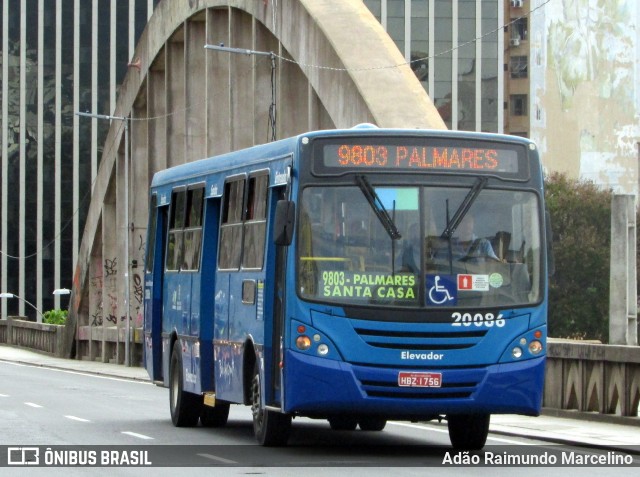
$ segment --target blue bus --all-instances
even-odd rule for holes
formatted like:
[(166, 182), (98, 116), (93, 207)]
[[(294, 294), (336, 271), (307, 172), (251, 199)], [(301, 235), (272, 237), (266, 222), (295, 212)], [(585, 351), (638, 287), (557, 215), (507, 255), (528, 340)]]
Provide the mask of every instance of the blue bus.
[(144, 320), (145, 366), (154, 382), (169, 388), (171, 420), (175, 426), (225, 426), (231, 403), (251, 406), (255, 436), (261, 445), (286, 445), (294, 416), (327, 420), (332, 429), (381, 431), (389, 420), (425, 421), (446, 419), (452, 446), (461, 449), (481, 449), (486, 442), (491, 414), (539, 415), (542, 401), (546, 347), (548, 227), (544, 206), (542, 169), (536, 146), (530, 140), (511, 136), (464, 132), (386, 129), (364, 124), (353, 129), (317, 131), (174, 167), (155, 174), (151, 186), (144, 289)]

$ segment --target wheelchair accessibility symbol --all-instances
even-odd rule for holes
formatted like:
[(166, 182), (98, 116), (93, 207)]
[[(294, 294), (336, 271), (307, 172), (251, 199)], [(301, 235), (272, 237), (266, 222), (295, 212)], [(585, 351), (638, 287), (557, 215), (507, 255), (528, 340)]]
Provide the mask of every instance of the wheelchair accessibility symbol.
[(427, 275), (426, 285), (427, 287), (427, 300), (429, 305), (437, 305), (448, 306), (455, 305), (457, 301), (457, 284), (455, 276), (445, 275)]

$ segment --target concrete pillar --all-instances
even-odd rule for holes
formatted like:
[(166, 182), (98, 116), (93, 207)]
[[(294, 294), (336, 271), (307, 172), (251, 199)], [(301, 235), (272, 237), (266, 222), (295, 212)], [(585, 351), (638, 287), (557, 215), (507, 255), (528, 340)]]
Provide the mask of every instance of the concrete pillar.
[[(217, 155), (231, 150), (230, 134), (231, 126), (230, 80), (229, 75), (231, 56), (230, 54), (208, 50), (208, 54), (205, 56), (207, 72), (204, 79), (206, 87), (204, 93), (207, 99), (207, 155)], [(207, 44), (221, 44), (230, 45), (229, 30), (229, 10), (215, 10), (208, 10), (209, 19), (207, 23)]]
[[(147, 122), (148, 134), (148, 174), (151, 178), (154, 173), (167, 167), (167, 139), (166, 98), (167, 100), (165, 70), (159, 67), (150, 71), (148, 75), (147, 97), (148, 105), (147, 117), (155, 119)], [(160, 55), (164, 58), (164, 50)]]
[(112, 332), (117, 326), (119, 313), (118, 304), (119, 292), (119, 271), (120, 263), (118, 255), (118, 238), (120, 234), (118, 228), (115, 184), (112, 183), (102, 209), (102, 284), (102, 315), (103, 319), (100, 333), (101, 355), (101, 362), (108, 362), (115, 357), (117, 361), (117, 349), (114, 354), (108, 337), (118, 336)]
[[(270, 121), (269, 116), (272, 100), (274, 100), (276, 105), (275, 113), (277, 119), (277, 113), (279, 109), (279, 101), (283, 96), (279, 95), (276, 87), (276, 97), (273, 99), (272, 88), (272, 58), (265, 56), (258, 56), (254, 58), (255, 64), (255, 79), (254, 128), (254, 144), (259, 144), (271, 141), (273, 132), (270, 126)], [(254, 44), (252, 48), (256, 51), (265, 52), (278, 52), (278, 44), (277, 40), (261, 22), (254, 21)], [(282, 136), (277, 135), (276, 139), (281, 139)], [(277, 77), (274, 80), (277, 86)], [(277, 59), (274, 63), (277, 65)]]
[[(252, 55), (230, 54), (230, 74), (231, 122), (232, 126), (231, 133), (231, 150), (236, 150), (253, 146), (254, 102), (255, 95), (254, 86), (254, 68), (256, 59)], [(251, 16), (238, 10), (233, 10), (230, 20), (230, 43), (236, 48), (253, 49), (253, 24)]]
[[(143, 291), (144, 269), (144, 256), (148, 216), (148, 191), (150, 179), (148, 168), (149, 160), (148, 156), (149, 146), (149, 121), (136, 121), (131, 121), (131, 145), (130, 180), (132, 185), (131, 194), (132, 199), (130, 222), (131, 239), (130, 250), (130, 279), (131, 283), (130, 308), (134, 328), (141, 329), (143, 325)], [(147, 113), (146, 104), (134, 109), (134, 117), (145, 117)], [(132, 359), (132, 364), (137, 364)]]
[(638, 310), (637, 301), (636, 254), (636, 203), (634, 195), (614, 195), (612, 199), (610, 285), (609, 343), (620, 345), (637, 345), (637, 314)]
[(185, 163), (185, 76), (184, 27), (181, 27), (166, 44), (166, 82), (167, 92), (166, 107), (168, 112), (166, 137), (168, 138), (166, 145), (167, 149), (167, 166), (169, 167)]
[(188, 73), (185, 77), (185, 99), (188, 112), (186, 115), (185, 162), (190, 162), (207, 157), (206, 150), (206, 106), (203, 83), (203, 79), (206, 74), (206, 51), (203, 46), (206, 42), (206, 27), (205, 22), (201, 21), (204, 17), (198, 19), (186, 22), (185, 27), (185, 69)]

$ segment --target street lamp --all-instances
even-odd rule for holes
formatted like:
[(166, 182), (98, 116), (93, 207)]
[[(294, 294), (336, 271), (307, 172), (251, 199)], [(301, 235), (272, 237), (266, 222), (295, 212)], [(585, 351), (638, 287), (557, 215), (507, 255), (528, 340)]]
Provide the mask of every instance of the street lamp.
[[(58, 297), (64, 295), (69, 295), (71, 294), (71, 290), (66, 288), (59, 288), (61, 289), (56, 289), (51, 293), (55, 296)], [(59, 303), (56, 305), (59, 306)]]
[[(130, 165), (129, 150), (129, 117), (107, 115), (84, 112), (76, 112), (77, 116), (106, 120), (116, 120), (123, 121), (124, 126), (125, 146), (125, 166), (124, 171), (125, 193), (124, 201), (125, 205), (126, 243), (124, 253), (124, 261), (126, 265), (125, 276), (125, 314), (126, 318), (125, 327), (125, 366), (130, 366), (130, 343), (131, 339), (130, 318), (130, 303), (129, 250), (130, 241), (129, 228), (129, 169)], [(116, 157), (116, 170), (119, 162)]]
[(40, 323), (42, 322), (43, 316), (42, 312), (34, 305), (30, 302), (16, 294), (6, 292), (2, 292), (1, 294), (0, 292), (0, 298), (17, 298), (32, 307), (37, 313), (37, 322)]

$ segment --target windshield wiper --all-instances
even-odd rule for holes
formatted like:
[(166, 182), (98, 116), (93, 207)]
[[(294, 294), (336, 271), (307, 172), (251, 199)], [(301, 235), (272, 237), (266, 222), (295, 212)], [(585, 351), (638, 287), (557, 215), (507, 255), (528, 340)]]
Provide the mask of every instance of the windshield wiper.
[(356, 176), (356, 181), (362, 192), (365, 197), (386, 231), (392, 240), (397, 240), (401, 238), (401, 235), (393, 220), (384, 206), (378, 195), (368, 181), (365, 176), (361, 175)]
[(447, 224), (441, 236), (443, 238), (450, 239), (462, 220), (473, 204), (482, 190), (484, 189), (488, 180), (486, 177), (479, 177), (476, 182), (467, 194), (453, 216), (449, 220), (448, 211), (448, 200), (447, 203)]
[(453, 256), (452, 243), (451, 239), (455, 231), (466, 214), (470, 209), (480, 193), (486, 185), (488, 179), (485, 177), (479, 177), (474, 185), (473, 185), (452, 217), (449, 216), (449, 199), (446, 200), (446, 216), (447, 224), (441, 236), (443, 238), (447, 239), (448, 245), (448, 257), (450, 272), (453, 275)]

